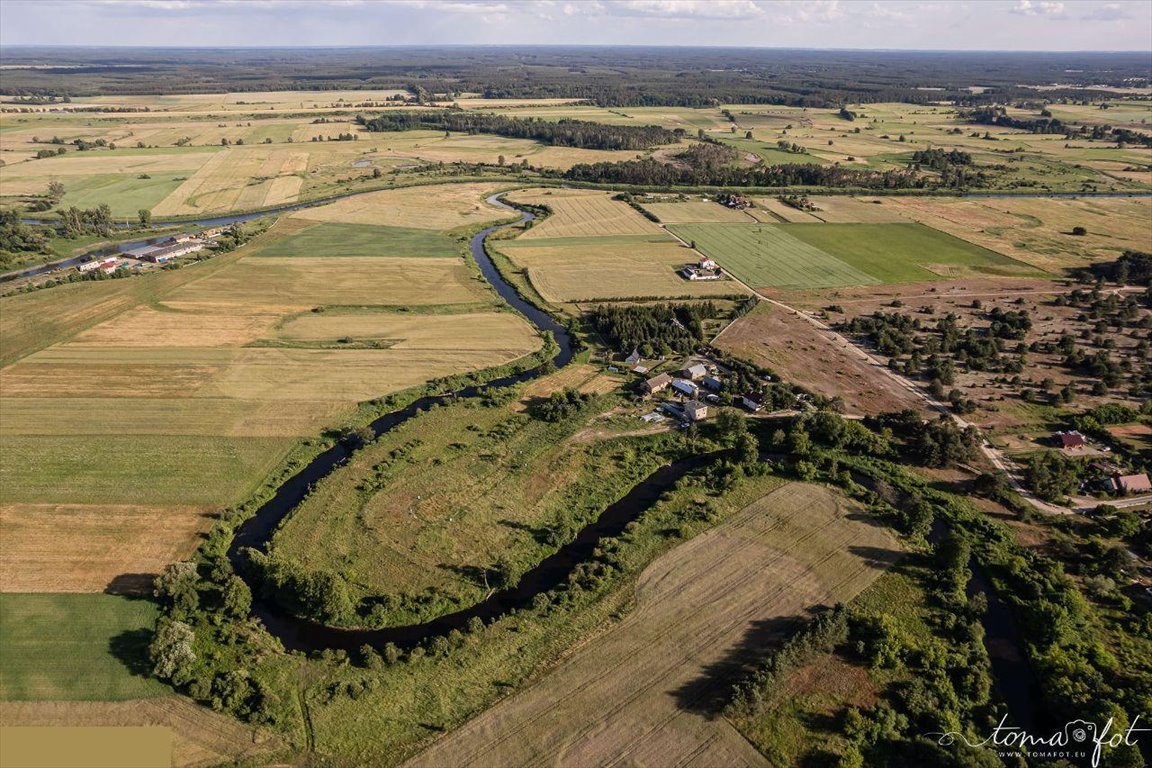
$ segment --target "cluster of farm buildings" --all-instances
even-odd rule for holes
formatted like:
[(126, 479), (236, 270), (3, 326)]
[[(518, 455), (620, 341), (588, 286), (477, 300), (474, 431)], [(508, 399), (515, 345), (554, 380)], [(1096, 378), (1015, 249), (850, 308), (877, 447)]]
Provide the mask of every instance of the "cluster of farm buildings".
[[(662, 402), (657, 410), (686, 423), (700, 422), (708, 417), (710, 404), (720, 403), (719, 391), (725, 386), (724, 375), (717, 365), (707, 362), (693, 362), (675, 375), (668, 373), (661, 373), (642, 382), (640, 386), (641, 393), (649, 397), (664, 392), (670, 392), (676, 399)], [(735, 399), (742, 407), (751, 412), (758, 412), (763, 407), (763, 396), (757, 393), (747, 392)], [(638, 364), (630, 369), (635, 373), (648, 373), (647, 368), (639, 364), (639, 356), (635, 353), (625, 361)], [(645, 419), (652, 420), (652, 413)]]
[(140, 266), (145, 264), (162, 265), (182, 256), (205, 249), (210, 243), (211, 238), (219, 235), (223, 230), (205, 230), (197, 235), (187, 234), (179, 234), (155, 244), (151, 244), (128, 250), (116, 255), (99, 256), (92, 260), (77, 265), (77, 271), (84, 275), (98, 271), (110, 274), (123, 267)]
[[(1095, 461), (1089, 466), (1100, 479), (1092, 484), (1094, 489), (1086, 487), (1081, 490), (1095, 490), (1122, 495), (1152, 493), (1152, 481), (1146, 473), (1131, 473), (1109, 461)], [(1055, 432), (1054, 440), (1066, 454), (1086, 454), (1094, 449), (1087, 436), (1076, 430)], [(1100, 452), (1107, 453), (1110, 449), (1103, 447)]]

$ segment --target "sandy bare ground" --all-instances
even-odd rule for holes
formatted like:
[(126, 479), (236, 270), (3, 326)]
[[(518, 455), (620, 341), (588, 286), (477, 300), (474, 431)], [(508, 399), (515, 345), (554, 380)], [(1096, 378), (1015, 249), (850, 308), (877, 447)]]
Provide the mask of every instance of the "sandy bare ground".
[(762, 766), (766, 760), (725, 720), (717, 715), (719, 694), (726, 690), (737, 664), (759, 654), (793, 625), (796, 617), (814, 606), (851, 599), (899, 555), (891, 538), (834, 491), (822, 487), (792, 483), (775, 490), (717, 527), (659, 558), (643, 574), (637, 587), (637, 608), (617, 626), (595, 640), (532, 687), (496, 705), (409, 762), (408, 766), (451, 767), (659, 765), (664, 766)]
[[(254, 760), (278, 746), (278, 742), (267, 731), (258, 731), (237, 721), (199, 706), (184, 697), (170, 696), (158, 698), (113, 702), (0, 702), (0, 722), (7, 727), (91, 726), (106, 727), (143, 726), (162, 726), (170, 729), (172, 736), (172, 763), (175, 768), (195, 768), (227, 764), (246, 758)], [(253, 764), (267, 764), (267, 759)]]
[(854, 415), (874, 414), (910, 408), (923, 411), (924, 401), (896, 383), (891, 377), (836, 341), (804, 318), (782, 307), (762, 305), (727, 328), (714, 343), (721, 348), (770, 368), (783, 378), (825, 396), (843, 398), (847, 413)]

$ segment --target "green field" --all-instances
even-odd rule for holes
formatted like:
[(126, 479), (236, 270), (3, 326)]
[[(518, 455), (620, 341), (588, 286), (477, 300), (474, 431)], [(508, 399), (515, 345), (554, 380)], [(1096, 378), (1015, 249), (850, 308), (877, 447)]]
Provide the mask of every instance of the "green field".
[(0, 594), (0, 700), (114, 701), (168, 695), (169, 689), (146, 675), (148, 646), (158, 611), (151, 601), (98, 594)]
[(283, 257), (304, 256), (359, 256), (451, 257), (459, 255), (460, 245), (455, 239), (436, 230), (357, 224), (323, 223), (298, 231), (255, 250), (250, 255)]
[(1043, 276), (1040, 271), (1021, 262), (923, 225), (914, 223), (800, 225), (787, 228), (790, 235), (886, 283), (935, 280), (947, 277), (961, 277), (973, 274), (1016, 276)]
[(95, 208), (101, 204), (108, 204), (114, 217), (135, 219), (140, 209), (151, 209), (183, 183), (183, 178), (191, 174), (186, 171), (155, 172), (150, 179), (140, 179), (137, 175), (115, 174), (106, 174), (87, 176), (69, 176), (61, 178), (66, 190), (59, 207)]
[(716, 224), (670, 225), (670, 230), (686, 241), (695, 242), (700, 251), (716, 260), (722, 267), (753, 288), (766, 287), (787, 287), (810, 288), (873, 284), (880, 280), (789, 234), (794, 228), (771, 225)]
[(291, 438), (246, 438), (119, 434), (115, 435), (59, 435), (3, 436), (0, 440), (2, 502), (173, 505), (228, 505), (243, 497), (274, 468), (296, 441)]

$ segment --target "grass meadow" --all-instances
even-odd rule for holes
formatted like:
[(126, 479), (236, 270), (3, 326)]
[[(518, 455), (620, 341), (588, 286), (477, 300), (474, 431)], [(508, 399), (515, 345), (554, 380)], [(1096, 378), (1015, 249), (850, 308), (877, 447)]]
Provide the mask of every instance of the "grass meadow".
[(324, 223), (293, 232), (291, 236), (280, 239), (254, 251), (252, 255), (275, 257), (375, 256), (426, 257), (450, 258), (459, 254), (460, 246), (458, 241), (437, 231), (417, 228), (380, 226), (364, 224), (332, 224)]
[(118, 701), (168, 695), (168, 687), (145, 675), (147, 648), (158, 611), (151, 601), (110, 595), (60, 594), (0, 594), (0, 700)]

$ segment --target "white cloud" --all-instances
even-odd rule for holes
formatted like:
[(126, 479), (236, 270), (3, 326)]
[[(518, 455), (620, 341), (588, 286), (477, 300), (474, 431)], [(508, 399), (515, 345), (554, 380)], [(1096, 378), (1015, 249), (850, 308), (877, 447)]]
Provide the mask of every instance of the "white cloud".
[(1031, 16), (1045, 16), (1051, 18), (1061, 18), (1065, 16), (1065, 6), (1064, 2), (1049, 0), (1018, 0), (1017, 5), (1009, 12), (1017, 14)]

